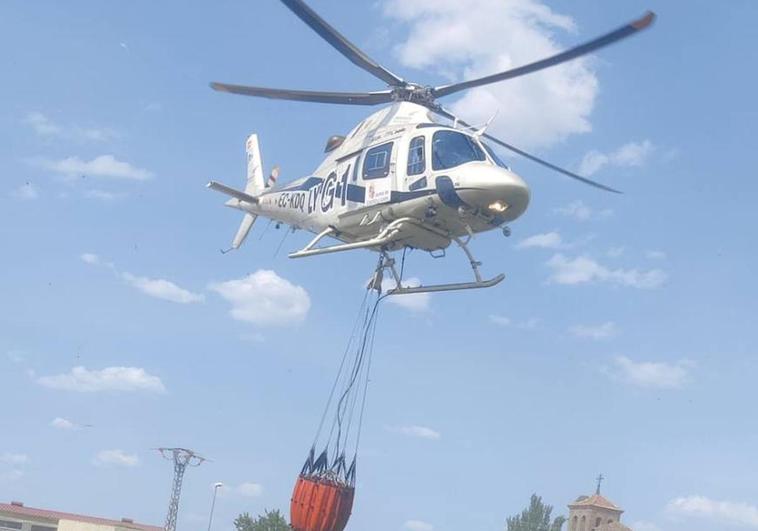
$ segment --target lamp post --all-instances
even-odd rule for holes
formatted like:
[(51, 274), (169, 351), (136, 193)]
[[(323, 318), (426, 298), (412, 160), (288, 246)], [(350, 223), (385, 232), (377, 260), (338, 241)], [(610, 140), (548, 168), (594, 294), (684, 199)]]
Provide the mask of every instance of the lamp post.
[(213, 520), (213, 516), (218, 489), (223, 486), (224, 486), (222, 482), (218, 482), (213, 485), (213, 494), (212, 503), (210, 511), (209, 522), (208, 527), (208, 531), (211, 531), (212, 522)]

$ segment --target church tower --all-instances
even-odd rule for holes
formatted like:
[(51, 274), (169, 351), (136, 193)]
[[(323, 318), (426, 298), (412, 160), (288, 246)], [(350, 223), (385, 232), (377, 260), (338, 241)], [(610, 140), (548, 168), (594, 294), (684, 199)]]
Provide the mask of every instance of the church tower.
[(621, 523), (621, 514), (625, 511), (600, 494), (600, 488), (603, 478), (601, 474), (598, 478), (596, 493), (591, 496), (581, 496), (569, 505), (568, 531), (631, 531), (631, 529)]

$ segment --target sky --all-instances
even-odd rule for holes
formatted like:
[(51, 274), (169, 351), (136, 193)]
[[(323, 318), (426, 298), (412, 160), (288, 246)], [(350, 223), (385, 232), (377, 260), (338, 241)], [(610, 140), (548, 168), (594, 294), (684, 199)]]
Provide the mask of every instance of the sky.
[[(528, 62), (600, 34), (653, 9), (660, 16), (652, 30), (569, 65), (444, 101), (472, 122), (483, 123), (498, 111), (490, 132), (626, 192), (619, 196), (583, 186), (527, 161), (502, 154), (532, 189), (532, 203), (507, 240), (498, 230), (477, 236), (472, 245), (488, 276), (504, 272), (506, 281), (492, 289), (386, 302), (381, 310), (361, 448), (352, 530), (497, 530), (537, 492), (560, 514), (603, 473), (603, 493), (626, 510), (623, 520), (637, 531), (697, 531), (758, 529), (756, 375), (758, 370), (757, 287), (755, 124), (757, 115), (753, 2), (615, 2), (515, 0), (376, 0), (345, 3), (312, 0), (312, 6), (365, 51), (393, 71), (420, 83), (443, 84)], [(318, 165), (327, 137), (349, 131), (368, 110), (240, 98), (211, 91), (210, 80), (303, 89), (376, 90), (384, 86), (345, 60), (278, 2), (11, 2), (2, 5), (0, 112), (0, 237), (3, 271), (0, 281), (0, 395), (4, 406), (0, 441), (0, 501), (20, 500), (31, 506), (162, 524), (170, 492), (171, 466), (153, 449), (162, 446), (190, 447), (211, 460), (186, 473), (179, 520), (180, 528), (206, 527), (214, 482), (222, 481), (213, 529), (229, 529), (236, 514), (287, 508), (292, 487), (312, 438), (376, 256), (363, 251), (297, 260), (285, 257), (310, 239), (260, 222), (241, 250), (223, 255), (241, 219), (204, 185), (210, 178), (240, 186), (244, 181), (246, 135), (258, 132), (266, 170), (279, 163), (284, 181), (306, 175)], [(452, 249), (444, 261), (411, 252), (407, 273), (426, 282), (458, 279), (469, 273), (460, 253)]]

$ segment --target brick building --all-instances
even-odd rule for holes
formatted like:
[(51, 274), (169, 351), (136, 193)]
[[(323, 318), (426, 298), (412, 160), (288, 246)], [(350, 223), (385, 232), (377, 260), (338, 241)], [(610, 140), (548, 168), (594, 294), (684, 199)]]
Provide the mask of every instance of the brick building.
[(568, 506), (569, 510), (568, 523), (568, 531), (632, 531), (630, 528), (621, 523), (621, 515), (625, 511), (600, 494), (599, 485), (597, 491), (593, 496), (581, 496)]
[(0, 531), (163, 531), (162, 527), (136, 523), (127, 517), (117, 520), (75, 514), (37, 508), (27, 507), (22, 503), (14, 501), (9, 504), (0, 503)]

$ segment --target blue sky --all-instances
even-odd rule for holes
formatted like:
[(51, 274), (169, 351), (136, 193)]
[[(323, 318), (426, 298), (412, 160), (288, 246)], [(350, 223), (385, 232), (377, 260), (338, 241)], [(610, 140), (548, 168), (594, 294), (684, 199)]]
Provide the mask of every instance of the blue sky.
[[(509, 161), (532, 187), (532, 205), (508, 239), (494, 231), (473, 242), (487, 273), (506, 272), (505, 283), (482, 292), (435, 295), (410, 307), (386, 304), (380, 320), (360, 465), (353, 529), (497, 530), (537, 492), (561, 511), (577, 495), (589, 492), (599, 471), (608, 478), (604, 493), (627, 510), (624, 521), (639, 531), (758, 529), (755, 451), (756, 298), (755, 120), (754, 26), (758, 6), (747, 0), (717, 6), (711, 2), (559, 2), (475, 0), (460, 10), (453, 1), (312, 2), (313, 7), (389, 69), (422, 83), (441, 83), (512, 61), (516, 64), (601, 33), (652, 8), (660, 17), (653, 30), (570, 67), (448, 103), (474, 121), (500, 107), (495, 133), (627, 192), (618, 197), (579, 185), (521, 159)], [(181, 527), (205, 526), (213, 482), (228, 484), (217, 505), (217, 528), (228, 528), (238, 512), (288, 507), (290, 491), (310, 442), (374, 257), (362, 252), (292, 261), (285, 254), (308, 240), (303, 232), (288, 236), (277, 255), (283, 233), (260, 223), (241, 251), (221, 256), (240, 220), (203, 186), (211, 178), (239, 185), (244, 177), (244, 138), (258, 132), (266, 165), (281, 164), (283, 180), (304, 175), (316, 168), (327, 136), (348, 131), (367, 110), (254, 100), (214, 93), (206, 86), (211, 80), (286, 87), (355, 90), (384, 88), (335, 52), (277, 2), (160, 3), (14, 2), (3, 3), (2, 66), (7, 78), (0, 88), (0, 234), (5, 275), (0, 276), (0, 387), (4, 405), (0, 458), (0, 500), (22, 499), (27, 505), (162, 523), (170, 486), (170, 467), (151, 447), (188, 446), (214, 459), (187, 474), (180, 518)], [(413, 253), (408, 270), (426, 282), (467, 274), (453, 250), (444, 262)], [(250, 287), (256, 299), (233, 297), (240, 284)], [(256, 301), (270, 301), (273, 310), (261, 314)]]

